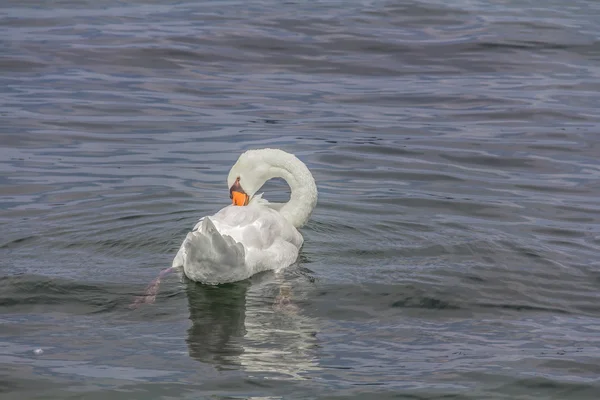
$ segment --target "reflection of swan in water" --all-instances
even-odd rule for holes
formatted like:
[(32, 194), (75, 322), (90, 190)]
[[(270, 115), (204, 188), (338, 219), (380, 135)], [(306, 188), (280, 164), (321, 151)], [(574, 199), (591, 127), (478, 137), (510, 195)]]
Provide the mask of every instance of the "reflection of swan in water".
[(203, 363), (216, 364), (216, 368), (241, 368), (251, 374), (277, 379), (303, 379), (303, 373), (319, 368), (316, 353), (315, 321), (300, 314), (297, 306), (288, 304), (285, 298), (294, 295), (294, 301), (298, 300), (304, 281), (300, 278), (295, 280), (298, 291), (293, 290), (289, 282), (282, 284), (281, 276), (266, 274), (251, 280), (216, 287), (187, 282), (186, 288), (192, 325), (189, 329), (187, 342), (190, 356)]
[(239, 364), (238, 357), (244, 350), (242, 342), (245, 332), (245, 313), (246, 293), (250, 284), (248, 280), (220, 286), (209, 286), (196, 284), (188, 280), (186, 290), (192, 324), (188, 331), (188, 336), (187, 340), (189, 351), (191, 357), (205, 363), (216, 364), (221, 367)]

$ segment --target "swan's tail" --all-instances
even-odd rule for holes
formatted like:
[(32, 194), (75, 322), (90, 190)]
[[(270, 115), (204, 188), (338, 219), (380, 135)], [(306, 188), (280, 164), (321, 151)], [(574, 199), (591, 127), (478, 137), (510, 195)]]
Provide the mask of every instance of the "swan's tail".
[(246, 279), (248, 272), (245, 267), (245, 254), (243, 246), (228, 235), (221, 235), (209, 218), (205, 217), (192, 232), (188, 233), (182, 245), (173, 262), (173, 267), (182, 266), (185, 274), (189, 279), (206, 284), (216, 284), (227, 283)]

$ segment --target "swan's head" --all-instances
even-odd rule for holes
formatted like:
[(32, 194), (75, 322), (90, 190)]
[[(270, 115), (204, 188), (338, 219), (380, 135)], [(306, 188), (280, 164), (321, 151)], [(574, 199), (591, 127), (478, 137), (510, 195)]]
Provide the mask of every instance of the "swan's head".
[(294, 155), (278, 149), (268, 149), (249, 150), (242, 154), (231, 169), (228, 176), (228, 184), (233, 205), (243, 206), (251, 203), (255, 195), (268, 180), (274, 178), (283, 178), (290, 187), (290, 200), (277, 209), (280, 214), (296, 227), (304, 225), (309, 218), (316, 204), (318, 196), (317, 188), (313, 177), (305, 164)]
[(251, 150), (242, 154), (231, 169), (228, 176), (228, 185), (230, 189), (230, 196), (234, 205), (241, 206), (247, 205), (255, 194), (261, 188), (265, 181), (271, 178), (273, 173), (271, 164), (265, 161), (264, 150)]

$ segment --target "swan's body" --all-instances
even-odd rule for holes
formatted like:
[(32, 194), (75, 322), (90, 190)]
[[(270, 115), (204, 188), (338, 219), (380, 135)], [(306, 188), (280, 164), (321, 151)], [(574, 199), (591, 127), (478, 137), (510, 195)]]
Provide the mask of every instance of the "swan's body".
[[(186, 237), (173, 261), (171, 269), (182, 267), (186, 276), (192, 280), (208, 284), (228, 283), (246, 279), (256, 273), (267, 270), (280, 270), (295, 262), (304, 239), (297, 229), (307, 221), (317, 201), (317, 189), (313, 178), (307, 167), (293, 155), (277, 149), (249, 150), (242, 154), (229, 173), (228, 184), (232, 191), (239, 190), (245, 197), (244, 206), (231, 205), (224, 208), (212, 216), (202, 218)], [(279, 177), (285, 179), (291, 188), (290, 201), (284, 204), (270, 203), (256, 193), (268, 179)]]

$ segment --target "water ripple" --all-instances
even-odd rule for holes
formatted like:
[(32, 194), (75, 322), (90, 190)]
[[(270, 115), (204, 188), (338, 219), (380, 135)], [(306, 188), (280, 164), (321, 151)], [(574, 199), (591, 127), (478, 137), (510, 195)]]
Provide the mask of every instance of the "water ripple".
[[(174, 398), (210, 393), (218, 397), (318, 396), (325, 392), (345, 397), (469, 397), (528, 398), (532, 396), (597, 398), (598, 300), (600, 236), (598, 108), (600, 104), (600, 43), (596, 2), (509, 2), (371, 1), (301, 3), (264, 0), (250, 3), (230, 2), (79, 1), (57, 0), (36, 6), (9, 0), (0, 5), (0, 33), (4, 39), (0, 73), (0, 136), (0, 225), (2, 335), (0, 363), (11, 371), (6, 390), (15, 397), (27, 397), (31, 386), (46, 388), (50, 397), (63, 398), (74, 391), (104, 397), (109, 390), (127, 390), (131, 398), (151, 392)], [(156, 304), (133, 313), (126, 307), (171, 259), (182, 239), (200, 216), (213, 213), (229, 202), (226, 173), (242, 150), (275, 146), (299, 155), (314, 173), (320, 192), (319, 205), (303, 233), (306, 241), (298, 264), (281, 276), (266, 274), (227, 288), (205, 288), (173, 276), (164, 280)], [(266, 198), (283, 201), (289, 196), (281, 181), (265, 185)], [(277, 298), (288, 289), (293, 293), (293, 313), (278, 307)], [(51, 361), (26, 353), (39, 347)]]

